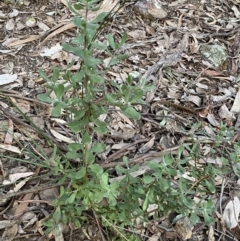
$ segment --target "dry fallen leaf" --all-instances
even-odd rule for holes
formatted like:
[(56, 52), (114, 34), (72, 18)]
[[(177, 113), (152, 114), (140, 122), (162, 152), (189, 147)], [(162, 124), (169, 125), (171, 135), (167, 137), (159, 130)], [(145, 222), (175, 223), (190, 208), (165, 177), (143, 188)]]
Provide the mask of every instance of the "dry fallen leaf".
[(219, 123), (216, 119), (214, 115), (210, 113), (208, 113), (207, 118), (210, 124), (214, 126), (219, 127)]
[(240, 111), (240, 90), (238, 91), (236, 96), (232, 107), (230, 111), (234, 113), (239, 113)]
[(231, 199), (225, 208), (223, 212), (223, 219), (227, 228), (231, 229), (235, 228), (238, 224), (238, 220), (240, 212), (240, 202), (238, 197), (234, 197), (232, 201)]
[(15, 236), (17, 235), (18, 229), (18, 224), (16, 223), (14, 224), (10, 227), (8, 227), (5, 229), (3, 234), (2, 235), (1, 240), (4, 241), (10, 241), (14, 240)]
[(4, 74), (0, 75), (0, 85), (4, 85), (14, 82), (17, 78), (18, 77), (17, 74)]
[(185, 218), (181, 219), (176, 222), (175, 229), (178, 234), (181, 238), (182, 240), (186, 240), (191, 238), (192, 236), (192, 231), (194, 227), (193, 226), (190, 221), (187, 217), (183, 217)]
[(1, 144), (0, 145), (0, 149), (1, 149), (12, 152), (20, 154), (21, 152), (21, 150), (17, 147), (11, 145)]
[(55, 136), (58, 140), (68, 143), (74, 143), (75, 141), (68, 137), (59, 133), (56, 131), (52, 129), (50, 129), (50, 131), (54, 137)]

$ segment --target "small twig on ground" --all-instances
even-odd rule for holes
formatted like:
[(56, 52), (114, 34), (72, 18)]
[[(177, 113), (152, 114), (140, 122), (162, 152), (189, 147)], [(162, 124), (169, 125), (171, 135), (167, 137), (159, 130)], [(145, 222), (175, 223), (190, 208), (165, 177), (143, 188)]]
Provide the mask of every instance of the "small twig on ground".
[[(146, 154), (132, 159), (128, 161), (129, 165), (130, 165), (142, 163), (145, 161), (152, 159), (156, 157), (160, 157), (166, 154), (168, 154), (180, 148), (181, 146), (182, 145), (178, 145), (164, 150), (160, 152), (155, 152)], [(105, 169), (106, 169), (117, 166), (123, 166), (126, 164), (122, 162), (112, 162), (110, 163), (104, 164), (101, 166)], [(192, 145), (192, 143), (184, 143), (184, 145)]]
[[(19, 118), (15, 116), (11, 113), (5, 109), (1, 106), (0, 105), (0, 110), (8, 117), (19, 124), (32, 130), (37, 131), (40, 129), (35, 126), (36, 127), (34, 127), (26, 123), (22, 120)], [(60, 150), (64, 151), (68, 151), (68, 149), (63, 145), (62, 145), (55, 140), (56, 139), (47, 133), (42, 131), (41, 130), (41, 134), (47, 139), (51, 140)]]
[(45, 103), (36, 99), (27, 97), (22, 95), (21, 93), (17, 91), (9, 90), (1, 89), (0, 91), (0, 95), (2, 92), (5, 97), (5, 95), (8, 96), (20, 99), (26, 100), (32, 102), (38, 103), (38, 104), (50, 107), (51, 105), (47, 103)]
[(137, 144), (144, 142), (146, 142), (150, 140), (149, 138), (143, 138), (145, 139), (141, 139), (127, 145), (122, 148), (111, 155), (104, 161), (104, 165), (105, 164), (109, 163), (112, 159), (122, 153), (129, 148), (136, 145)]
[(44, 185), (32, 188), (25, 190), (20, 191), (6, 194), (0, 195), (0, 200), (2, 200), (10, 198), (17, 196), (24, 195), (22, 194), (32, 193), (30, 192), (34, 193), (45, 190), (61, 186), (61, 185), (65, 185), (64, 184), (60, 184), (56, 183), (54, 184)]
[(101, 227), (99, 223), (97, 215), (94, 209), (92, 209), (93, 213), (97, 223), (97, 227), (98, 225), (100, 236), (101, 234), (102, 241), (106, 241), (106, 240), (101, 230)]

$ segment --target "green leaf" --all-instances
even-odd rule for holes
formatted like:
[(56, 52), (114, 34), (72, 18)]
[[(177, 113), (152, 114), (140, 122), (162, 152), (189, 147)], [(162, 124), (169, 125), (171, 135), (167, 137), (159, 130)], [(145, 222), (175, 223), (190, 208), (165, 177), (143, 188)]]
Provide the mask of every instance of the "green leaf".
[(54, 102), (54, 107), (53, 107), (51, 115), (55, 117), (59, 117), (61, 114), (62, 106), (60, 102), (56, 102), (55, 104)]
[(96, 32), (99, 27), (99, 24), (88, 22), (87, 25), (87, 29), (88, 27), (87, 32), (89, 38), (89, 42), (91, 41), (93, 36), (94, 36)]
[(124, 33), (122, 37), (120, 44), (119, 42), (119, 47), (120, 47), (127, 41), (128, 37), (127, 33)]
[(114, 51), (116, 49), (116, 45), (114, 41), (113, 35), (111, 34), (108, 35), (108, 40), (109, 44)]
[(142, 211), (146, 211), (148, 206), (148, 193), (150, 192), (147, 192), (146, 197), (143, 203), (142, 209), (144, 210)]
[(206, 225), (209, 225), (215, 221), (216, 220), (212, 217), (210, 217), (208, 212), (203, 212), (204, 221)]
[(129, 103), (130, 93), (130, 87), (128, 86), (123, 90), (125, 102), (128, 103)]
[[(240, 163), (238, 163), (240, 162), (236, 163), (232, 166), (235, 176), (236, 174), (239, 178), (240, 174)], [(238, 159), (237, 159), (238, 161), (240, 160)]]
[(75, 201), (76, 196), (76, 192), (73, 192), (69, 198), (67, 199), (67, 203), (71, 204), (72, 203)]
[(81, 167), (79, 171), (78, 169), (77, 173), (75, 170), (71, 170), (70, 172), (66, 174), (69, 179), (74, 180), (79, 180), (83, 178), (85, 176), (86, 172), (86, 167)]
[(68, 7), (71, 11), (72, 12), (77, 15), (79, 14), (75, 9), (70, 3), (71, 2), (67, 2), (68, 6)]
[(81, 119), (85, 114), (86, 113), (86, 109), (81, 109), (83, 110), (76, 111), (74, 114), (74, 119), (77, 120)]
[(52, 103), (56, 101), (52, 99), (49, 97), (49, 94), (45, 93), (41, 94), (40, 94), (37, 96), (39, 100), (47, 103)]
[(89, 77), (93, 84), (94, 83), (103, 84), (104, 82), (104, 78), (100, 77), (102, 76), (96, 75), (91, 74), (90, 76), (89, 74)]
[(74, 25), (79, 28), (83, 27), (82, 26), (82, 22), (83, 24), (84, 20), (78, 16), (74, 16), (73, 21)]
[(68, 125), (71, 130), (72, 131), (76, 133), (79, 132), (83, 131), (85, 127), (88, 123), (88, 118), (86, 117), (87, 118), (82, 118), (82, 119), (77, 121), (73, 121), (69, 122), (69, 124)]
[(85, 167), (81, 167), (79, 171), (71, 173), (74, 174), (75, 179), (79, 179), (78, 180), (84, 177), (86, 173), (86, 168)]
[(119, 60), (115, 55), (108, 64), (108, 66), (112, 66), (117, 64), (118, 62), (119, 64)]
[(122, 159), (124, 164), (127, 168), (129, 168), (129, 164), (128, 159), (125, 155)]
[(128, 55), (126, 54), (121, 54), (123, 55), (118, 55), (116, 56), (118, 60), (123, 60), (127, 59)]
[(216, 192), (216, 188), (215, 187), (212, 183), (207, 180), (205, 180), (205, 184), (208, 189), (211, 193), (215, 193)]
[(95, 157), (90, 150), (86, 150), (88, 151), (85, 151), (85, 159), (88, 164), (92, 164), (95, 160)]
[(112, 207), (116, 206), (117, 202), (115, 197), (111, 194), (109, 195), (108, 196), (108, 203), (110, 207)]
[(159, 186), (162, 192), (166, 192), (168, 190), (169, 186), (169, 181), (165, 179), (161, 179), (160, 181), (159, 179)]
[(92, 42), (91, 45), (93, 47), (100, 50), (106, 50), (107, 48), (107, 46), (106, 45), (95, 41), (96, 42)]
[(102, 127), (107, 127), (108, 125), (106, 122), (102, 121), (101, 121), (97, 118), (92, 118), (93, 123), (97, 126)]
[(57, 206), (54, 213), (53, 214), (54, 219), (59, 222), (60, 222), (61, 218), (61, 207), (59, 206)]
[(64, 86), (61, 84), (60, 84), (54, 87), (54, 93), (55, 93), (58, 100), (61, 100), (64, 92)]
[(116, 99), (112, 96), (114, 95), (106, 94), (105, 97), (107, 100), (107, 102), (108, 100), (110, 104), (114, 105), (116, 103)]
[(84, 55), (83, 59), (85, 63), (85, 64), (88, 68), (92, 68), (94, 69), (98, 64), (102, 64), (102, 60), (100, 59), (95, 58), (85, 55)]
[(74, 38), (71, 42), (73, 44), (79, 45), (83, 45), (85, 40), (84, 35), (78, 35), (78, 36)]
[(148, 84), (150, 85), (146, 85), (141, 87), (145, 93), (146, 92), (151, 91), (154, 87), (154, 85), (152, 84)]
[(95, 173), (97, 175), (101, 175), (103, 173), (103, 169), (100, 165), (94, 164), (92, 164), (88, 167), (90, 167), (91, 171)]
[(66, 180), (66, 176), (63, 176), (58, 182), (59, 186), (60, 185), (64, 184)]
[(77, 179), (80, 179), (84, 177), (86, 173), (86, 167), (81, 167), (79, 171), (76, 172)]
[(88, 1), (84, 0), (83, 2), (87, 7), (88, 10), (92, 9), (90, 10), (92, 10), (93, 3), (94, 4), (98, 2), (100, 1), (98, 0), (86, 0)]
[(168, 154), (163, 157), (163, 162), (167, 165), (171, 165), (174, 161), (174, 159), (171, 154)]
[(104, 152), (104, 151), (106, 147), (106, 145), (102, 143), (98, 143), (96, 144), (92, 147), (91, 148), (92, 153), (98, 153), (96, 154), (100, 153)]
[(54, 68), (53, 72), (52, 81), (54, 82), (58, 81), (59, 77), (59, 70), (55, 68)]
[(79, 156), (79, 153), (71, 151), (72, 152), (67, 152), (66, 154), (66, 158), (74, 160), (74, 159), (79, 158), (80, 154)]
[(80, 71), (75, 74), (71, 77), (71, 80), (76, 83), (82, 83), (83, 79), (83, 78), (86, 73), (84, 69), (81, 69)]
[(91, 21), (91, 23), (98, 23), (104, 19), (108, 14), (107, 12), (101, 12), (98, 16)]
[(141, 89), (134, 91), (134, 94), (130, 101), (132, 103), (139, 103), (139, 99), (140, 101), (142, 97), (144, 93), (143, 94), (143, 90), (139, 90)]
[(45, 80), (48, 82), (52, 82), (51, 81), (46, 74), (41, 68), (39, 71), (40, 76)]
[(160, 164), (153, 161), (149, 161), (147, 165), (150, 169), (155, 170), (156, 169), (160, 169), (161, 167), (161, 165)]
[(82, 10), (83, 8), (83, 6), (79, 4), (74, 4), (73, 7), (77, 10)]
[(86, 145), (87, 144), (91, 143), (91, 138), (88, 132), (85, 132), (83, 136), (82, 137), (82, 144)]
[(125, 110), (123, 110), (123, 112), (127, 117), (132, 118), (136, 120), (138, 120), (142, 117), (141, 116), (134, 108), (130, 106), (131, 107), (129, 107)]
[(101, 187), (105, 188), (108, 187), (108, 173), (104, 172), (101, 176), (100, 179), (100, 183)]
[(152, 183), (155, 179), (155, 178), (149, 175), (145, 175), (147, 176), (144, 176), (142, 180), (143, 180), (144, 184), (148, 184)]
[(74, 47), (68, 44), (64, 43), (62, 45), (64, 49), (65, 50), (69, 52), (72, 52), (76, 55), (82, 59), (84, 59), (85, 55), (84, 54), (84, 50), (78, 47)]
[(200, 219), (194, 211), (192, 214), (191, 212), (190, 221), (194, 224), (195, 224), (199, 222), (200, 220)]
[(98, 134), (102, 135), (107, 133), (108, 132), (108, 128), (103, 126), (104, 127), (94, 127), (92, 128), (94, 131), (95, 132)]
[(115, 168), (117, 172), (119, 172), (121, 174), (126, 174), (127, 173), (127, 169), (124, 168), (119, 166), (115, 166), (117, 167)]
[(82, 149), (83, 148), (83, 144), (81, 143), (71, 143), (69, 144), (68, 145), (68, 150), (71, 151), (77, 151)]
[(176, 169), (172, 168), (166, 168), (166, 171), (165, 171), (168, 176), (172, 176), (173, 177), (177, 176), (178, 173)]

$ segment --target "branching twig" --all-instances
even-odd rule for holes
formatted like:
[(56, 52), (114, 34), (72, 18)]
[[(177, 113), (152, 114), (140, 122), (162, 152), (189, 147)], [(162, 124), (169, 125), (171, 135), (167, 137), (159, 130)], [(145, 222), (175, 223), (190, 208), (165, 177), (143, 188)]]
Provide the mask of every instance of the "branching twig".
[(20, 191), (6, 194), (2, 195), (1, 193), (0, 198), (0, 200), (2, 200), (25, 194), (33, 192), (34, 193), (48, 189), (49, 189), (61, 186), (61, 185), (65, 185), (64, 184), (60, 184), (56, 183), (54, 184), (44, 185), (32, 188), (25, 190)]
[(145, 139), (141, 139), (127, 145), (122, 148), (111, 155), (104, 161), (104, 165), (105, 164), (109, 163), (112, 159), (122, 153), (129, 148), (136, 145), (137, 144), (144, 142), (146, 142), (150, 140), (149, 138), (143, 138)]
[[(173, 151), (178, 150), (181, 146), (182, 145), (178, 145), (164, 150), (160, 152), (155, 152), (146, 154), (132, 159), (128, 161), (129, 165), (130, 165), (142, 163), (145, 161), (152, 159), (156, 157), (160, 157), (167, 154), (171, 153)], [(110, 162), (112, 163), (104, 164), (101, 166), (105, 169), (106, 169), (117, 166), (122, 166), (126, 165), (122, 162)], [(193, 143), (184, 143), (184, 145), (190, 145)]]

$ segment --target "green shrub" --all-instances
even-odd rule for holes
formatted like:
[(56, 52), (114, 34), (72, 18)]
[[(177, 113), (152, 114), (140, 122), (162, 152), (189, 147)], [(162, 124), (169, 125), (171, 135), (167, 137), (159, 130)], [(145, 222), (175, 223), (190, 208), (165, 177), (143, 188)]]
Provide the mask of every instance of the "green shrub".
[[(62, 185), (60, 189), (60, 197), (52, 204), (56, 207), (51, 220), (45, 223), (50, 230), (60, 223), (73, 223), (78, 227), (87, 220), (86, 212), (96, 213), (104, 226), (117, 225), (121, 226), (132, 225), (138, 217), (144, 221), (148, 219), (148, 208), (150, 204), (158, 204), (154, 216), (166, 215), (172, 212), (180, 213), (189, 217), (195, 224), (202, 215), (207, 225), (213, 221), (211, 214), (214, 209), (214, 205), (208, 197), (215, 193), (214, 180), (215, 176), (223, 172), (212, 164), (192, 165), (188, 164), (190, 160), (197, 160), (201, 155), (198, 150), (200, 143), (196, 142), (192, 145), (179, 148), (177, 157), (170, 154), (163, 156), (161, 162), (149, 161), (148, 166), (150, 170), (142, 177), (133, 177), (131, 173), (138, 170), (139, 165), (130, 166), (127, 157), (122, 158), (126, 166), (116, 168), (117, 172), (124, 175), (123, 180), (110, 182), (108, 171), (103, 169), (97, 162), (96, 155), (105, 151), (105, 144), (97, 141), (96, 137), (108, 133), (108, 121), (99, 120), (101, 116), (109, 113), (109, 107), (119, 107), (124, 114), (132, 119), (139, 120), (141, 116), (134, 107), (137, 104), (144, 104), (142, 97), (151, 87), (144, 82), (134, 86), (131, 76), (127, 77), (121, 85), (117, 84), (112, 80), (108, 80), (104, 77), (111, 66), (125, 59), (126, 55), (117, 55), (116, 50), (126, 42), (128, 36), (124, 34), (118, 44), (110, 33), (108, 39), (108, 46), (98, 41), (97, 37), (107, 14), (102, 12), (92, 20), (87, 21), (88, 11), (97, 11), (96, 0), (79, 0), (79, 4), (69, 7), (75, 15), (73, 21), (78, 30), (75, 38), (69, 43), (62, 44), (65, 50), (73, 53), (80, 58), (80, 69), (76, 72), (72, 72), (68, 69), (53, 68), (53, 73), (50, 79), (43, 71), (39, 72), (46, 82), (47, 93), (39, 95), (40, 100), (50, 102), (53, 106), (52, 115), (56, 117), (64, 115), (70, 129), (75, 135), (75, 142), (68, 145), (68, 151), (64, 157), (56, 160), (52, 168), (56, 176), (62, 176), (58, 183), (64, 184), (67, 180), (68, 185)], [(105, 51), (113, 57), (106, 67), (102, 59), (95, 56), (98, 50)], [(85, 17), (80, 16), (76, 10), (85, 9)], [(182, 176), (187, 172), (191, 174), (193, 181)], [(197, 205), (193, 200), (193, 196), (199, 194), (199, 201)], [(188, 152), (189, 156), (182, 155), (184, 149)], [(233, 162), (237, 161), (237, 156), (232, 156)]]

